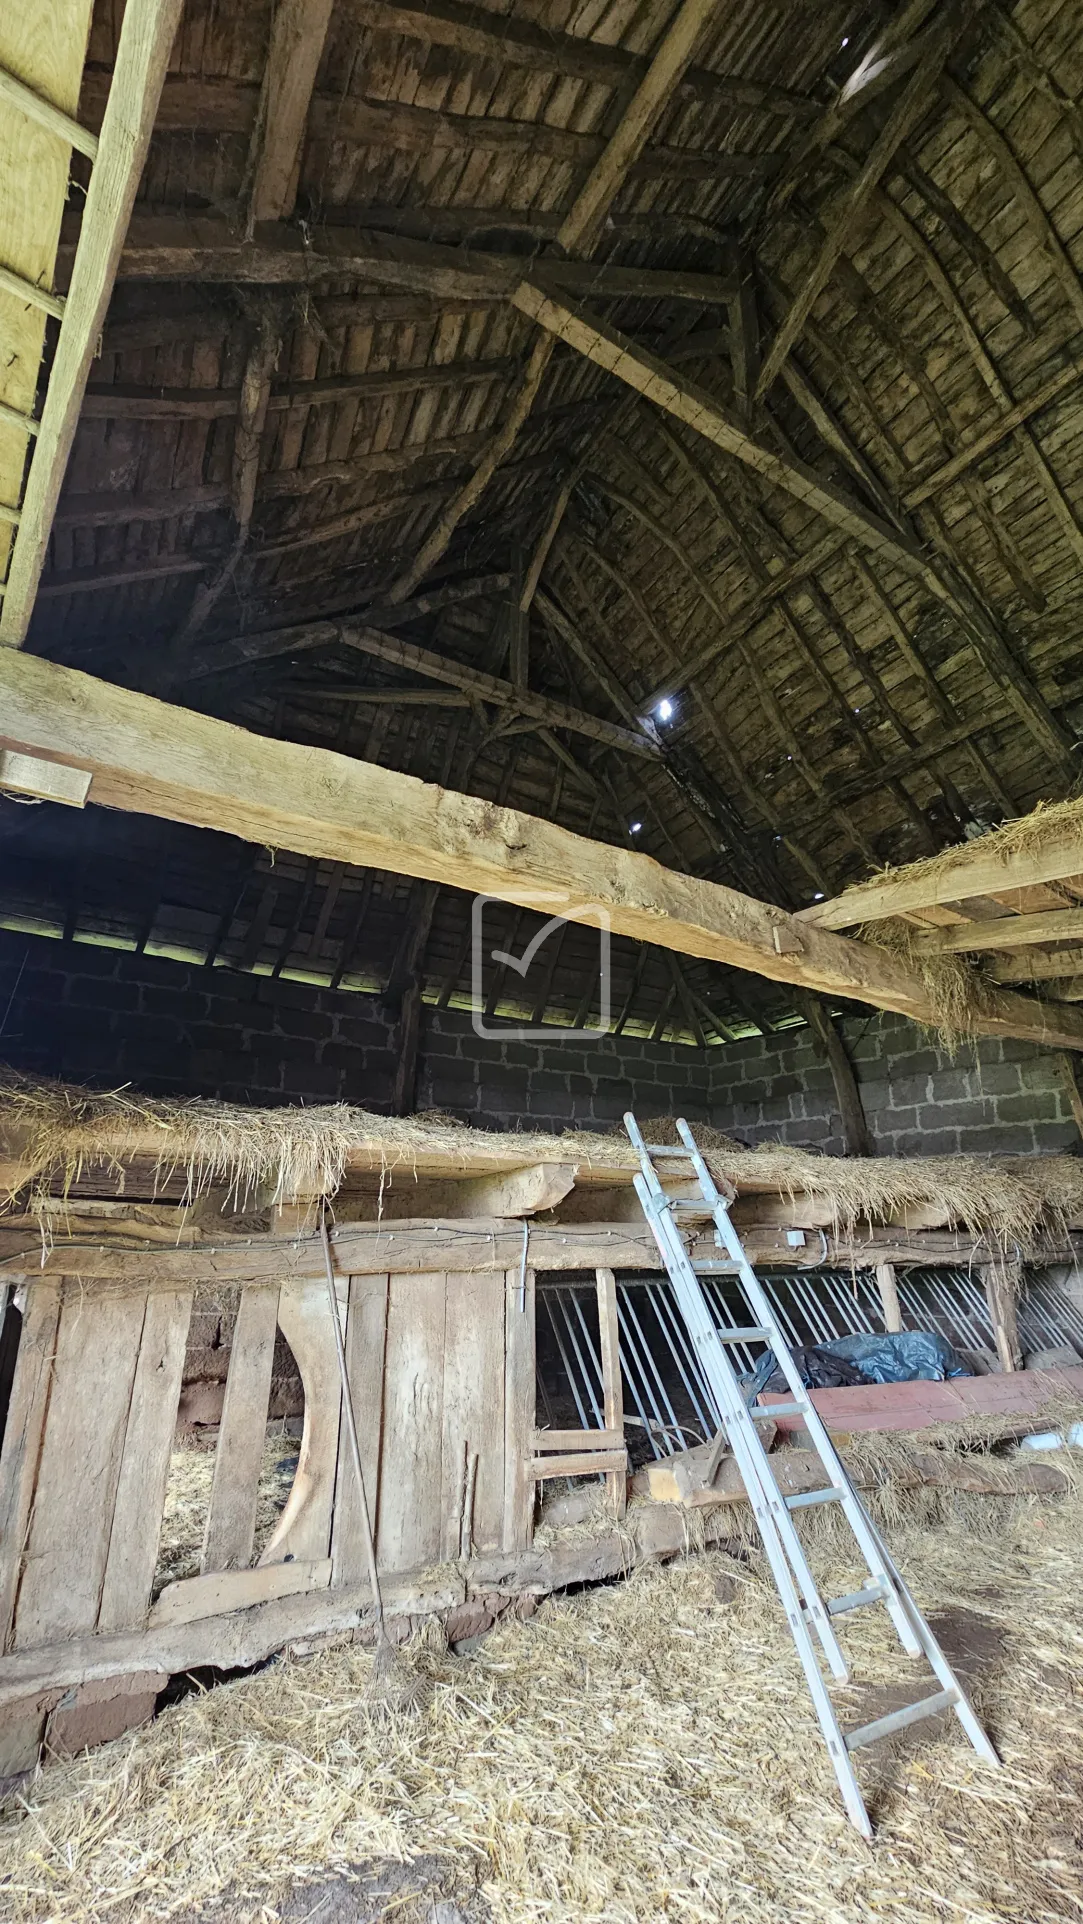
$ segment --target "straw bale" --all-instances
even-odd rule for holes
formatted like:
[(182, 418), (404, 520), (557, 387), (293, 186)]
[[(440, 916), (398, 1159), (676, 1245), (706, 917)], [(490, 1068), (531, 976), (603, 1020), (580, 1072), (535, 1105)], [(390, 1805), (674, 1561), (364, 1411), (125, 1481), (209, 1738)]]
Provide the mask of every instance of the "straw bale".
[[(355, 1645), (288, 1662), (173, 1706), (150, 1727), (72, 1762), (47, 1766), (0, 1822), (0, 1907), (21, 1919), (122, 1924), (194, 1910), (228, 1890), (228, 1918), (272, 1921), (294, 1882), (381, 1858), (437, 1857), (475, 1879), (498, 1924), (580, 1919), (585, 1924), (719, 1924), (1004, 1924), (1061, 1924), (1080, 1917), (1083, 1863), (1077, 1810), (1083, 1790), (1083, 1721), (1076, 1683), (1083, 1647), (1077, 1602), (1083, 1570), (1083, 1499), (1077, 1489), (1057, 1502), (987, 1499), (903, 1511), (891, 1530), (892, 1547), (967, 1678), (1005, 1760), (1000, 1772), (979, 1764), (952, 1720), (924, 1726), (859, 1759), (879, 1835), (871, 1849), (847, 1825), (779, 1605), (759, 1558), (710, 1554), (638, 1570), (626, 1582), (546, 1603), (530, 1621), (504, 1621), (470, 1656), (455, 1656), (429, 1637), (412, 1654), (434, 1690), (423, 1719), (375, 1725), (362, 1708), (372, 1659)], [(837, 1691), (844, 1723), (865, 1721), (900, 1683), (916, 1696), (928, 1687), (893, 1643), (885, 1612), (866, 1610), (843, 1626), (857, 1681)], [(814, 1572), (827, 1595), (850, 1589), (860, 1572), (830, 1525), (807, 1531)]]
[[(39, 1214), (46, 1237), (63, 1228), (46, 1197), (66, 1194), (89, 1165), (106, 1164), (123, 1184), (126, 1159), (145, 1149), (148, 1133), (160, 1142), (154, 1180), (163, 1183), (181, 1173), (190, 1201), (221, 1184), (242, 1211), (253, 1202), (335, 1196), (352, 1154), (365, 1153), (381, 1170), (416, 1167), (418, 1156), (432, 1151), (476, 1174), (476, 1147), (493, 1137), (443, 1116), (385, 1117), (346, 1104), (262, 1109), (201, 1099), (151, 1099), (126, 1090), (99, 1093), (4, 1072), (0, 1081), (0, 1133), (19, 1131), (25, 1163), (37, 1169), (29, 1206)], [(901, 1220), (906, 1209), (930, 1205), (941, 1210), (946, 1223), (988, 1240), (995, 1249), (1035, 1250), (1046, 1238), (1063, 1245), (1069, 1220), (1083, 1213), (1083, 1161), (1068, 1157), (832, 1158), (772, 1142), (750, 1149), (708, 1126), (697, 1125), (697, 1134), (716, 1179), (741, 1192), (811, 1198), (830, 1209), (833, 1234), (845, 1240), (861, 1225)], [(571, 1130), (562, 1135), (515, 1133), (515, 1154), (528, 1162), (574, 1161), (578, 1171), (638, 1168), (632, 1146), (620, 1135)], [(651, 1139), (677, 1140), (672, 1118), (650, 1120)]]

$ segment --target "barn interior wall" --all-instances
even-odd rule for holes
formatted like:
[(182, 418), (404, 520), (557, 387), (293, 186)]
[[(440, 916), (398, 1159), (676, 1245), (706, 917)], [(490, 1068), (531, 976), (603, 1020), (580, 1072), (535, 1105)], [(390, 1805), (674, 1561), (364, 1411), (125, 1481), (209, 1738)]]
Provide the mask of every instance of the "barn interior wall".
[[(345, 1100), (380, 1111), (389, 1107), (397, 1053), (397, 1023), (375, 998), (89, 945), (0, 930), (0, 1060), (22, 1071), (100, 1086), (126, 1083), (152, 1094), (204, 1095), (260, 1105)], [(840, 1154), (842, 1142), (829, 1068), (817, 1057), (807, 1028), (748, 1038), (709, 1051), (637, 1038), (551, 1032), (550, 1038), (479, 1037), (463, 1011), (425, 1009), (420, 1048), (417, 1107), (440, 1109), (482, 1127), (554, 1129), (613, 1126), (629, 1106), (642, 1115), (683, 1113), (754, 1142), (779, 1139)], [(960, 1048), (954, 1059), (904, 1019), (866, 1010), (841, 1024), (874, 1138), (882, 1154), (1053, 1153), (1080, 1141), (1053, 1057), (1025, 1042), (990, 1039)]]

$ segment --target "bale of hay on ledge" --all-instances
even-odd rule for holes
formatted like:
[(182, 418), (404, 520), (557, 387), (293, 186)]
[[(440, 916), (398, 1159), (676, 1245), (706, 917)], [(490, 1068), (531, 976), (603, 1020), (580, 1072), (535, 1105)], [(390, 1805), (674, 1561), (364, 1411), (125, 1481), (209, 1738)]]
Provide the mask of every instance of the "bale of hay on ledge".
[[(88, 1166), (105, 1165), (122, 1184), (127, 1162), (150, 1154), (157, 1182), (182, 1176), (190, 1200), (221, 1184), (237, 1207), (336, 1195), (352, 1159), (378, 1171), (416, 1169), (427, 1155), (467, 1174), (479, 1172), (498, 1143), (507, 1167), (537, 1162), (574, 1162), (581, 1175), (593, 1169), (631, 1173), (639, 1164), (624, 1136), (572, 1130), (560, 1135), (527, 1132), (499, 1135), (440, 1117), (385, 1117), (345, 1104), (264, 1109), (200, 1099), (153, 1099), (131, 1091), (95, 1092), (4, 1073), (0, 1083), (0, 1140), (18, 1141), (20, 1162), (33, 1173), (30, 1207), (40, 1209), (46, 1195), (66, 1195)], [(942, 1212), (943, 1221), (1001, 1249), (1015, 1246), (1025, 1253), (1047, 1239), (1063, 1244), (1069, 1219), (1083, 1214), (1083, 1161), (1067, 1157), (832, 1158), (778, 1144), (746, 1149), (710, 1127), (698, 1131), (715, 1177), (741, 1193), (813, 1198), (829, 1208), (834, 1235), (846, 1239), (857, 1227), (901, 1220), (906, 1210), (930, 1206)], [(650, 1134), (673, 1132), (670, 1119), (651, 1120)]]
[[(362, 1708), (371, 1659), (355, 1645), (272, 1668), (171, 1708), (153, 1726), (71, 1763), (47, 1767), (0, 1820), (0, 1910), (29, 1924), (129, 1924), (181, 1914), (188, 1924), (223, 1890), (230, 1924), (272, 1924), (293, 1881), (367, 1862), (435, 1853), (477, 1880), (496, 1924), (575, 1920), (588, 1924), (871, 1924), (1064, 1924), (1080, 1915), (1083, 1728), (1077, 1691), (1083, 1645), (1077, 1604), (1083, 1575), (1083, 1501), (1077, 1492), (1057, 1502), (984, 1500), (912, 1511), (889, 1527), (892, 1549), (964, 1674), (1005, 1761), (999, 1772), (979, 1764), (954, 1721), (925, 1725), (858, 1759), (879, 1836), (871, 1849), (847, 1824), (777, 1597), (755, 1553), (745, 1562), (718, 1552), (636, 1572), (627, 1582), (543, 1604), (533, 1621), (504, 1623), (468, 1658), (422, 1643), (415, 1654), (435, 1688), (423, 1720), (375, 1727)], [(850, 1616), (843, 1630), (857, 1680), (836, 1695), (844, 1724), (881, 1714), (887, 1689), (905, 1681), (916, 1696), (929, 1687), (896, 1646), (882, 1610)], [(851, 1589), (860, 1573), (831, 1525), (808, 1533), (814, 1572), (827, 1595)]]

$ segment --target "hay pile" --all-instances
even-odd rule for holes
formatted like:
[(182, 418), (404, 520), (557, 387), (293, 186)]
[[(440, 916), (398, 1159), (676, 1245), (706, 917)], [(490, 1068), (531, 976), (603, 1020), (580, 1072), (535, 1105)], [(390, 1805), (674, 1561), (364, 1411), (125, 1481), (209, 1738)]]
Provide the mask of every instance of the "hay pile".
[[(1078, 1683), (1083, 1646), (1078, 1607), (1083, 1568), (1083, 1497), (1058, 1502), (973, 1500), (943, 1514), (917, 1512), (890, 1539), (924, 1607), (938, 1619), (945, 1642), (977, 1649), (975, 1695), (1005, 1759), (1001, 1772), (980, 1766), (953, 1723), (896, 1739), (896, 1748), (863, 1753), (860, 1770), (879, 1830), (871, 1849), (847, 1825), (775, 1595), (760, 1568), (719, 1553), (639, 1571), (625, 1584), (543, 1604), (533, 1621), (505, 1623), (468, 1658), (422, 1644), (416, 1658), (435, 1683), (432, 1705), (421, 1722), (375, 1727), (360, 1708), (371, 1660), (355, 1646), (275, 1668), (175, 1706), (147, 1730), (42, 1775), (0, 1823), (0, 1910), (19, 1919), (119, 1923), (196, 1912), (220, 1890), (232, 1893), (223, 1917), (271, 1922), (291, 1882), (324, 1869), (435, 1852), (479, 1882), (496, 1924), (582, 1919), (583, 1924), (718, 1924), (1004, 1924), (1065, 1924), (1083, 1909), (1083, 1732)], [(846, 1619), (845, 1639), (861, 1681), (838, 1696), (846, 1724), (883, 1709), (869, 1686), (908, 1676), (879, 1610)], [(810, 1539), (817, 1576), (829, 1595), (850, 1588), (858, 1572), (827, 1522)]]
[[(204, 1444), (189, 1443), (171, 1452), (153, 1593), (156, 1597), (164, 1585), (199, 1575), (202, 1547), (210, 1501), (218, 1436)], [(255, 1563), (273, 1532), (292, 1487), (299, 1451), (298, 1441), (284, 1434), (279, 1424), (272, 1424), (265, 1442), (258, 1488), (253, 1557)]]
[[(45, 1197), (67, 1194), (89, 1165), (104, 1165), (122, 1183), (126, 1162), (152, 1149), (155, 1181), (162, 1185), (181, 1174), (190, 1200), (224, 1184), (237, 1208), (337, 1192), (352, 1155), (365, 1154), (378, 1170), (415, 1169), (419, 1155), (433, 1151), (468, 1174), (482, 1166), (471, 1152), (494, 1137), (444, 1116), (384, 1117), (347, 1105), (258, 1109), (201, 1099), (149, 1099), (127, 1090), (104, 1094), (4, 1073), (0, 1082), (0, 1139), (18, 1140), (20, 1162), (35, 1170), (28, 1207), (55, 1225), (55, 1212), (44, 1209)], [(908, 1208), (936, 1207), (949, 1227), (964, 1228), (996, 1250), (1036, 1251), (1045, 1238), (1063, 1245), (1069, 1219), (1083, 1214), (1083, 1160), (1064, 1157), (831, 1158), (774, 1143), (747, 1149), (715, 1130), (697, 1124), (697, 1133), (715, 1176), (744, 1194), (774, 1193), (793, 1200), (805, 1195), (830, 1208), (832, 1233), (844, 1240), (860, 1225), (900, 1221)], [(575, 1161), (580, 1168), (637, 1169), (637, 1160), (625, 1136), (573, 1130), (559, 1136), (524, 1132), (514, 1136), (517, 1161)], [(676, 1138), (671, 1119), (644, 1121), (650, 1140)]]

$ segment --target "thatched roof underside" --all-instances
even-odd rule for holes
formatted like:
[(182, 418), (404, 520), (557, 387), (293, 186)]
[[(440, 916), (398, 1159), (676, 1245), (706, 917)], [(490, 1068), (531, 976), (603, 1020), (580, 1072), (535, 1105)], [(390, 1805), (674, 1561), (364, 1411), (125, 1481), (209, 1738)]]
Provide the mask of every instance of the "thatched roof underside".
[[(334, 0), (309, 107), (298, 178), (276, 223), (249, 225), (273, 12), (268, 0), (188, 0), (53, 534), (29, 643), (38, 652), (283, 737), (329, 746), (508, 804), (796, 908), (1074, 790), (1083, 690), (1078, 638), (1083, 554), (1083, 8), (1054, 0), (884, 8), (745, 0), (710, 12), (696, 47), (564, 299), (654, 354), (725, 405), (791, 475), (801, 465), (888, 532), (878, 547), (633, 391), (572, 345), (558, 344), (492, 479), (423, 566), (426, 541), (514, 408), (541, 331), (506, 295), (527, 256), (559, 263), (555, 235), (618, 125), (674, 11), (667, 0), (592, 5)], [(139, 818), (1, 804), (0, 920), (359, 988), (384, 988), (422, 925), (425, 994), (454, 1004), (468, 994), (468, 897)], [(617, 942), (614, 1009), (631, 1030), (711, 1041), (794, 1019), (786, 988)], [(587, 937), (570, 930), (534, 1019), (585, 1021)], [(115, 52), (118, 9), (98, 0), (79, 115), (97, 125)], [(346, 617), (443, 658), (445, 678), (349, 644), (336, 623)], [(581, 722), (635, 729), (666, 695), (665, 755), (634, 754)], [(778, 369), (751, 398), (797, 296), (817, 286)], [(515, 614), (540, 542), (567, 497), (527, 614)], [(77, 155), (60, 265), (69, 265), (84, 179)], [(244, 441), (245, 396), (260, 377), (265, 415)], [(523, 700), (485, 699), (480, 673), (514, 683)], [(541, 695), (579, 712), (573, 727), (539, 717)], [(507, 981), (486, 982), (492, 1008), (511, 1008)], [(508, 909), (508, 947), (531, 919)], [(868, 84), (877, 35), (888, 67)]]

